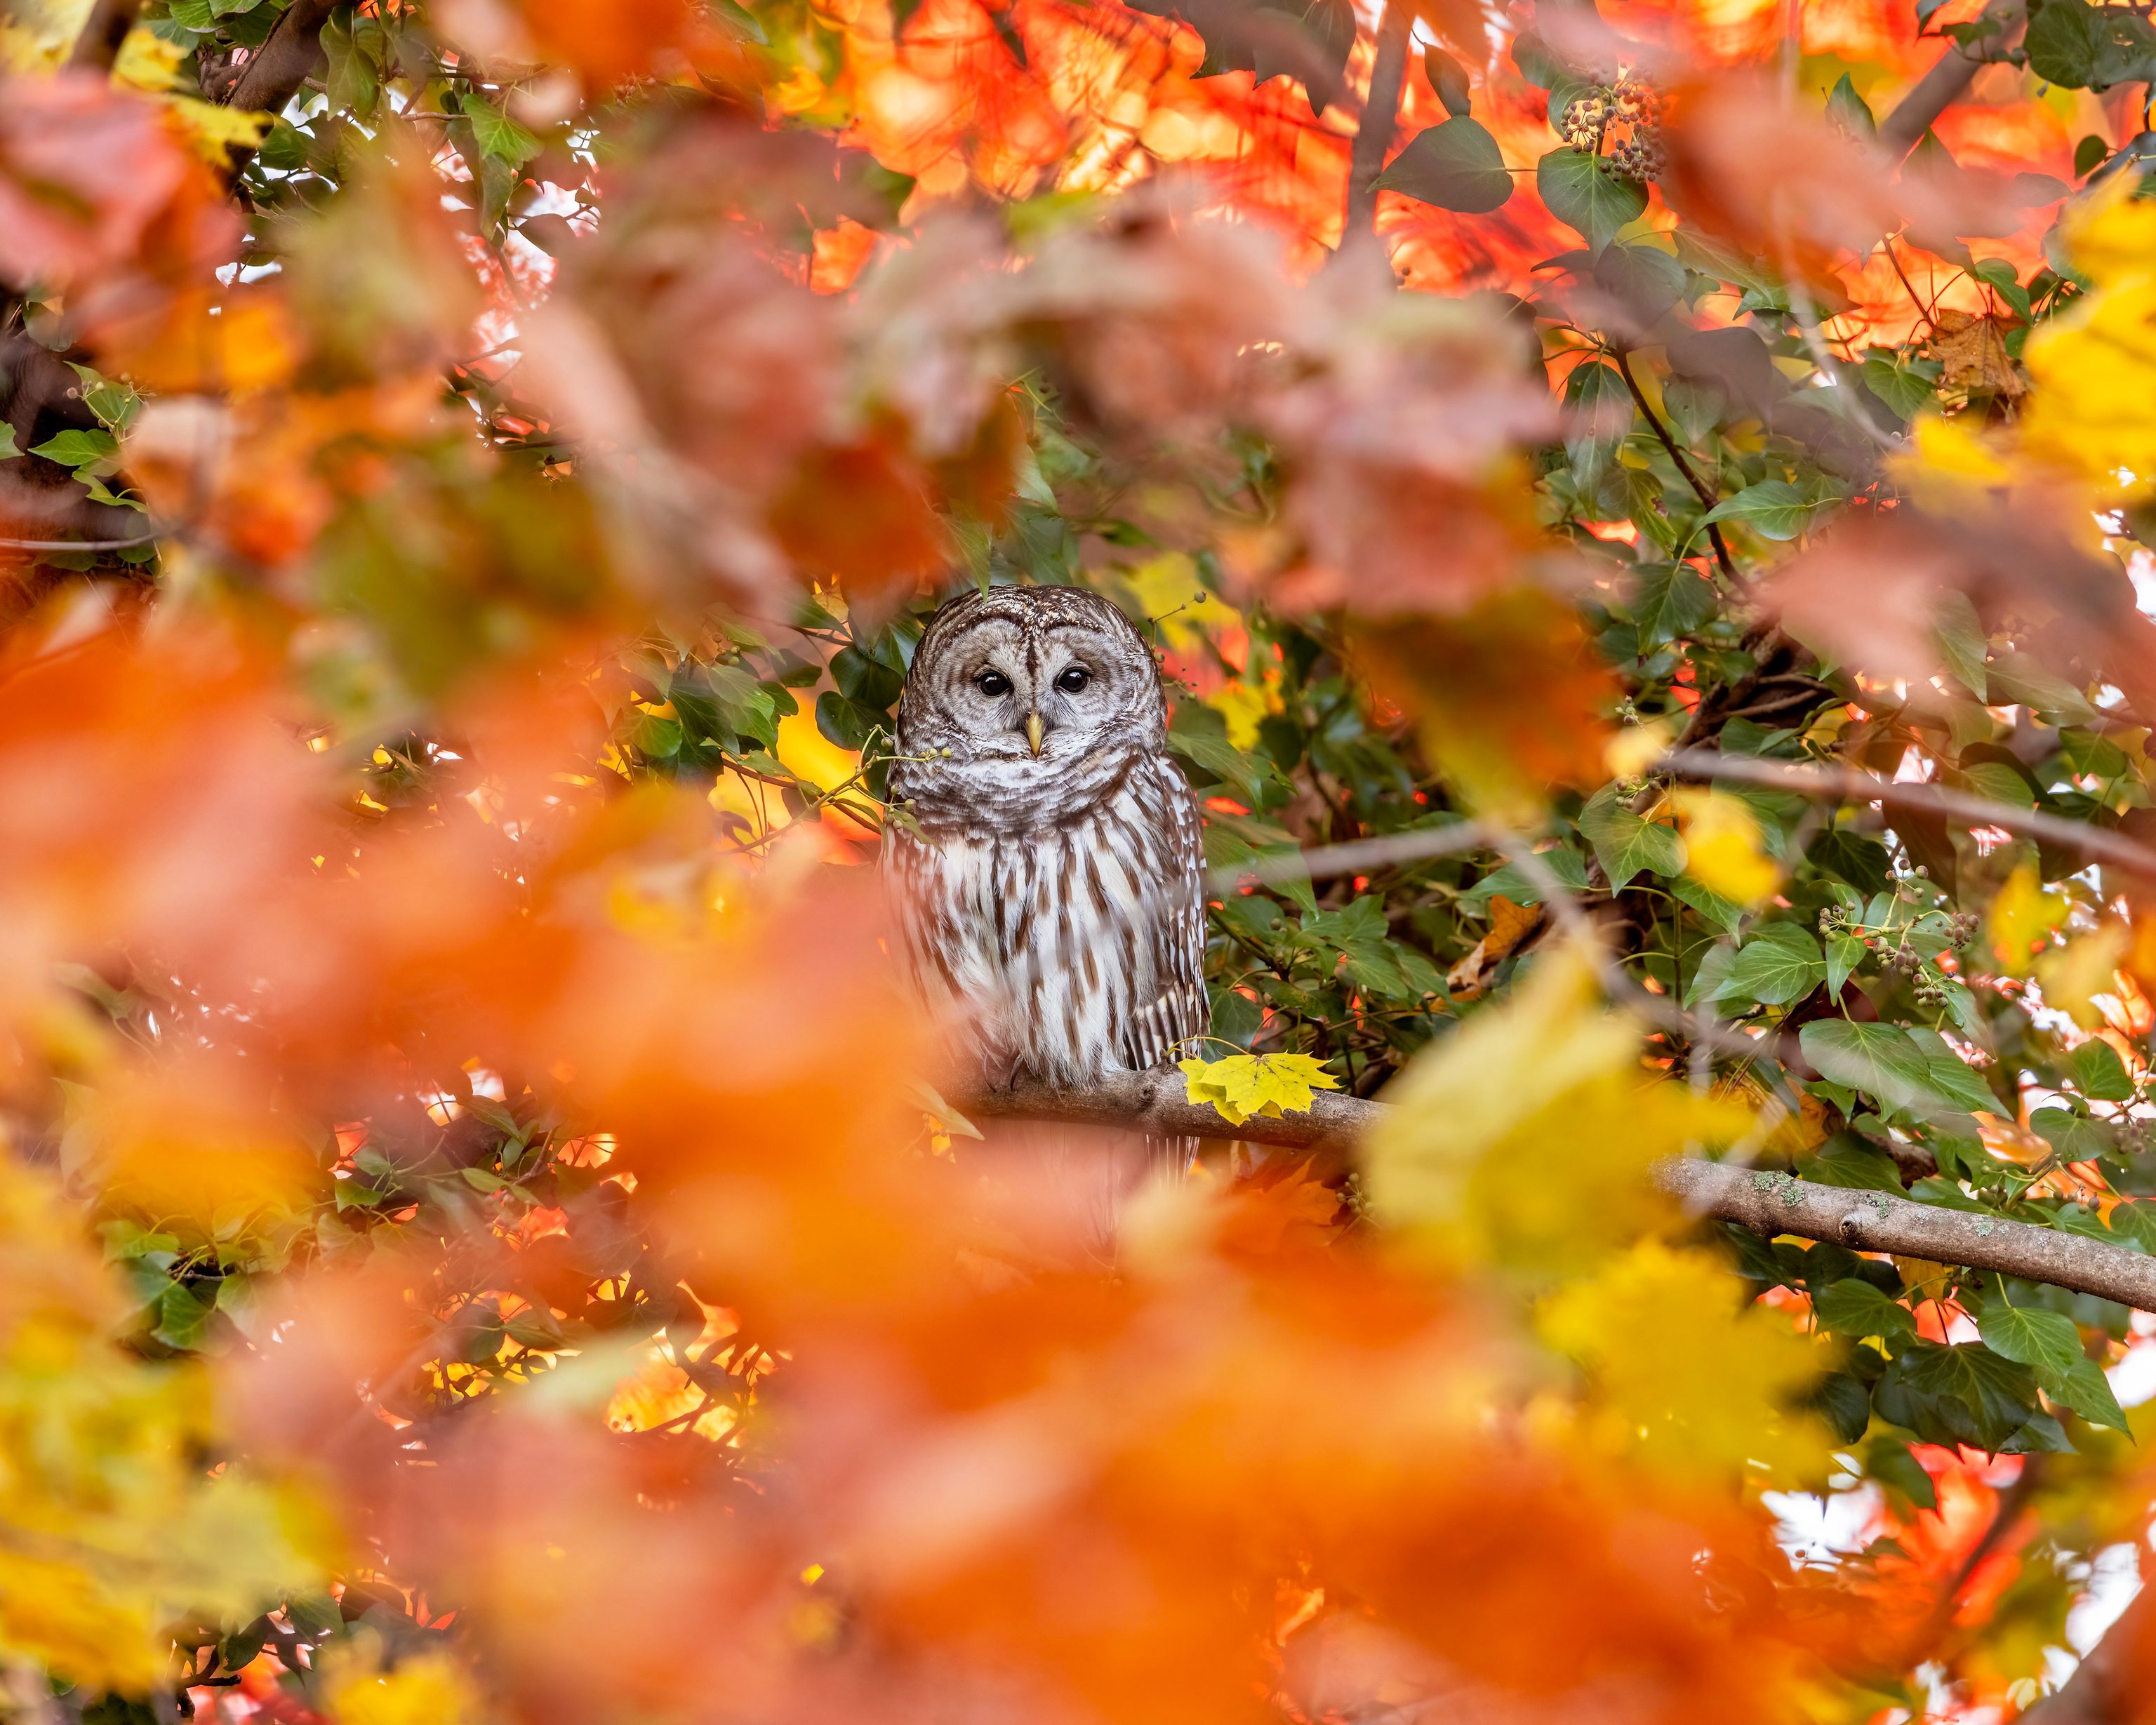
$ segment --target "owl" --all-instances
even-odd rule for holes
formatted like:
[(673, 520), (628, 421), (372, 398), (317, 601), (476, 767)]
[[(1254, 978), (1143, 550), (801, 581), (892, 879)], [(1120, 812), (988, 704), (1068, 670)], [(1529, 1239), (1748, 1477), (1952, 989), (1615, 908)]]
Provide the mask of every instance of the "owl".
[(995, 1087), (1021, 1077), (1076, 1086), (1113, 1071), (1154, 1068), (1187, 1053), (1210, 1022), (1204, 977), (1205, 915), (1199, 816), (1192, 792), (1167, 752), (1166, 703), (1152, 655), (1137, 629), (1116, 606), (1088, 590), (1049, 586), (996, 588), (950, 601), (932, 618), (913, 656), (899, 704), (889, 796), (908, 819), (888, 824), (884, 855), (909, 971), (929, 1004), (971, 1037), (984, 1081)]

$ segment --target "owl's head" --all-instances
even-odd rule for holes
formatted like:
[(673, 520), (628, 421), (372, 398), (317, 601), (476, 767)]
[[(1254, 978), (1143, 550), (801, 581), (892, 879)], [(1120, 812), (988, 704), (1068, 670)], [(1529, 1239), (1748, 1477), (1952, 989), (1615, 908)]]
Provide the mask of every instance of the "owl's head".
[(1000, 763), (1025, 777), (1055, 774), (1116, 744), (1156, 752), (1165, 744), (1165, 705), (1153, 657), (1135, 625), (1111, 602), (1081, 588), (1050, 586), (998, 588), (954, 598), (934, 614), (914, 655), (899, 709), (901, 752), (951, 750), (956, 766)]

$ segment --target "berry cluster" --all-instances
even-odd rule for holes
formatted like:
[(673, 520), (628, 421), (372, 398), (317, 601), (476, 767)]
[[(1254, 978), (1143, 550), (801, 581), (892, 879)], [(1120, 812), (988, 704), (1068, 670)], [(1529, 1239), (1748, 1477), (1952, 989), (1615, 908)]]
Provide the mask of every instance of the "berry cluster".
[(1556, 128), (1572, 147), (1584, 153), (1603, 155), (1610, 170), (1627, 178), (1643, 182), (1658, 177), (1667, 163), (1660, 134), (1661, 98), (1652, 86), (1635, 73), (1622, 70), (1607, 82), (1593, 85), (1566, 104)]
[[(1942, 1005), (1948, 999), (1944, 974), (1909, 938), (1913, 928), (1897, 927), (1874, 928), (1855, 909), (1836, 905), (1825, 907), (1819, 913), (1818, 927), (1822, 937), (1853, 936), (1861, 939), (1873, 954), (1885, 976), (1911, 981), (1916, 999), (1923, 1005)], [(1934, 912), (1923, 916), (1925, 927), (1948, 952), (1960, 947), (1974, 938), (1981, 923), (1974, 914)]]

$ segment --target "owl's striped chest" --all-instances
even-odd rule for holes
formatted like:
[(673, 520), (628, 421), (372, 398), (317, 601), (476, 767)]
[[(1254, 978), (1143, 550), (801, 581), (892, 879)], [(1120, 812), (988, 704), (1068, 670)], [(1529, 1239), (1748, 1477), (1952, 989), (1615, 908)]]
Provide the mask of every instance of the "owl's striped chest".
[(1019, 832), (948, 829), (929, 839), (896, 835), (888, 857), (912, 969), (925, 994), (971, 1024), (988, 1065), (1061, 1083), (1080, 1082), (1117, 1068), (1150, 1063), (1161, 1035), (1152, 1024), (1165, 994), (1182, 998), (1166, 956), (1188, 946), (1194, 912), (1202, 917), (1189, 847), (1196, 821), (1178, 822), (1168, 797), (1188, 798), (1178, 783), (1152, 783), (1173, 768), (1145, 763), (1116, 791), (1077, 818)]

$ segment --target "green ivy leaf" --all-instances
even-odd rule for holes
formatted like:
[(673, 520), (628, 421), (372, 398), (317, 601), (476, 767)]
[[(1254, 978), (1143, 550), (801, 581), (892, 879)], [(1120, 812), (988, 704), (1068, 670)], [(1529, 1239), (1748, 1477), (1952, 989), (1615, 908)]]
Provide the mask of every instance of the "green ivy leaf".
[(1862, 1277), (1852, 1277), (1835, 1282), (1815, 1297), (1814, 1309), (1820, 1322), (1831, 1331), (1856, 1338), (1879, 1337), (1897, 1349), (1917, 1339), (1915, 1321), (1907, 1307)]
[(1980, 702), (1986, 698), (1988, 687), (1987, 659), (1989, 644), (1974, 604), (1964, 592), (1954, 591), (1947, 595), (1938, 607), (1936, 634), (1948, 668)]
[(474, 91), (465, 90), (460, 100), (461, 110), (471, 124), (474, 137), (482, 154), (517, 168), (539, 155), (543, 146), (539, 138), (508, 116), (504, 110)]
[(1553, 215), (1579, 232), (1596, 251), (1609, 244), (1619, 230), (1644, 213), (1648, 198), (1644, 186), (1610, 172), (1599, 157), (1564, 146), (1542, 156), (1537, 167), (1537, 192)]
[(2001, 1301), (1987, 1304), (1978, 1321), (1982, 1341), (1997, 1354), (2031, 1368), (2044, 1394), (2093, 1423), (2128, 1432), (2126, 1417), (2101, 1369), (2083, 1353), (2076, 1326), (2063, 1314), (2040, 1309), (2013, 1307)]
[(71, 469), (79, 470), (116, 457), (119, 445), (112, 433), (102, 429), (64, 430), (32, 449), (29, 453)]
[(2036, 1414), (2035, 1380), (2028, 1368), (2005, 1358), (1981, 1343), (1947, 1346), (1919, 1340), (1897, 1356), (1875, 1391), (1875, 1404), (1882, 1416), (1930, 1441), (1964, 1444), (1996, 1453)]
[(1785, 480), (1772, 480), (1753, 485), (1717, 504), (1704, 518), (1709, 522), (1737, 521), (1770, 541), (1785, 542), (1795, 539), (1819, 512), (1840, 501), (1835, 495), (1815, 487), (1801, 490)]
[(1936, 1510), (1938, 1504), (1935, 1484), (1904, 1441), (1881, 1433), (1866, 1445), (1863, 1459), (1866, 1474), (1900, 1493), (1919, 1510)]
[(1467, 213), (1486, 213), (1502, 207), (1512, 195), (1512, 180), (1494, 136), (1481, 123), (1455, 110), (1455, 117), (1419, 132), (1373, 182), (1375, 189), (1394, 191), (1445, 209)]
[(1681, 870), (1683, 854), (1681, 840), (1672, 829), (1646, 820), (1625, 806), (1614, 785), (1606, 785), (1580, 810), (1578, 829), (1594, 849), (1612, 891), (1620, 891), (1644, 870), (1661, 875), (1675, 875)]
[(1870, 141), (1876, 136), (1876, 123), (1871, 110), (1855, 87), (1848, 73), (1844, 72), (1829, 95), (1825, 110), (1828, 120), (1847, 135), (1861, 141)]
[(2066, 1058), (2066, 1065), (2071, 1080), (2082, 1094), (2095, 1101), (2131, 1101), (2135, 1093), (2133, 1083), (2115, 1050), (2102, 1038), (2092, 1037), (2075, 1049)]
[(1699, 629), (1714, 616), (1717, 604), (1714, 585), (1687, 564), (1650, 564), (1642, 567), (1636, 576), (1629, 607), (1639, 633), (1639, 651), (1642, 658), (1655, 648)]
[(1827, 940), (1825, 946), (1826, 970), (1825, 981), (1829, 995), (1838, 1000), (1848, 978), (1861, 966), (1866, 950), (1861, 937), (1847, 934), (1836, 934)]
[(1716, 998), (1718, 1004), (1736, 1000), (1766, 1005), (1788, 1005), (1803, 998), (1825, 978), (1825, 965), (1818, 940), (1808, 929), (1794, 923), (1775, 923), (1762, 929), (1740, 949), (1722, 980)]

